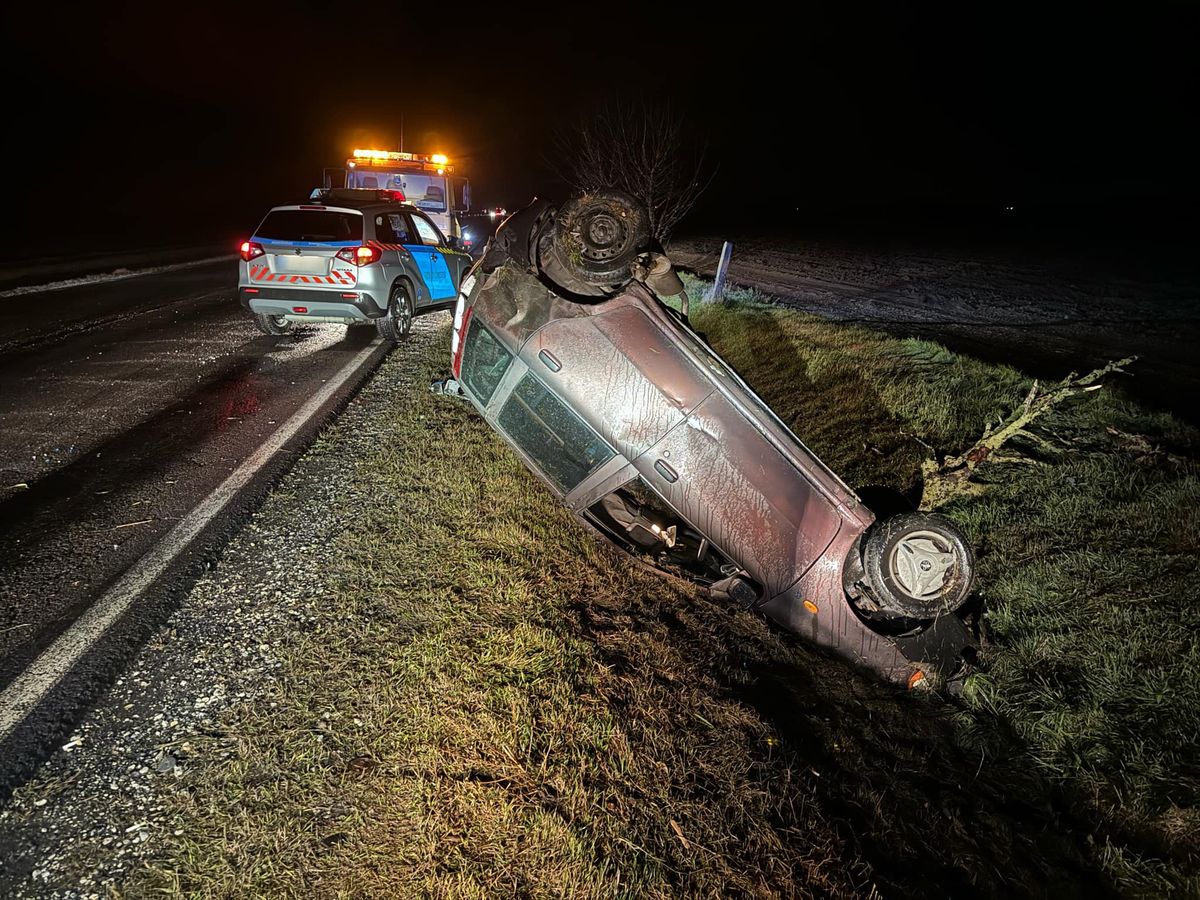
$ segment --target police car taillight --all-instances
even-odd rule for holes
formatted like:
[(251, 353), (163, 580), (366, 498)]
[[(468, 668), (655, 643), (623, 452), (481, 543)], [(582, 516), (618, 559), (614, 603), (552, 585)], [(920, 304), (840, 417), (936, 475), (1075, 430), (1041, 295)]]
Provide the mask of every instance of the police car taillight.
[(265, 251), (261, 245), (252, 241), (243, 241), (240, 246), (239, 253), (242, 260), (249, 261), (258, 257), (264, 255)]
[(356, 266), (365, 266), (380, 260), (382, 253), (380, 248), (365, 245), (354, 247), (344, 247), (335, 254), (336, 258), (350, 263)]

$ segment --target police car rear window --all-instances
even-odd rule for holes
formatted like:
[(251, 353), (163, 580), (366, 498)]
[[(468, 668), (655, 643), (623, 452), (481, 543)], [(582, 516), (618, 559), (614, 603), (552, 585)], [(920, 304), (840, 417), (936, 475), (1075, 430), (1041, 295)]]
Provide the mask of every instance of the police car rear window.
[(361, 214), (320, 210), (276, 210), (269, 213), (257, 230), (256, 238), (285, 241), (335, 242), (340, 241), (361, 241), (363, 233), (363, 219)]

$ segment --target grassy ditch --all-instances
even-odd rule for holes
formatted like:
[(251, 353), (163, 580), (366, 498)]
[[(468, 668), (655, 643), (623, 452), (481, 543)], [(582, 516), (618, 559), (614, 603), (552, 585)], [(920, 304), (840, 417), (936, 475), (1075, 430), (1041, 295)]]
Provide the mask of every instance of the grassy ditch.
[[(232, 710), (225, 735), (202, 742), (173, 802), (179, 831), (138, 885), (211, 895), (278, 893), (361, 896), (991, 895), (1196, 890), (1200, 859), (1194, 736), (1200, 729), (1197, 577), (1200, 437), (1167, 417), (1147, 414), (1104, 390), (1048, 417), (1040, 429), (1060, 450), (1030, 445), (1031, 464), (985, 470), (993, 489), (949, 509), (979, 547), (989, 669), (971, 680), (962, 704), (904, 695), (859, 677), (760, 620), (634, 567), (576, 527), (466, 404), (428, 394), (426, 384), (445, 369), (448, 335), (445, 330), (390, 357), (369, 389), (371, 428), (335, 426), (313, 451), (357, 460), (341, 492), (349, 527), (331, 553), (322, 611), (311, 628), (288, 639), (282, 681), (270, 703)], [(953, 355), (931, 343), (896, 339), (768, 307), (744, 296), (693, 310), (695, 325), (823, 458), (852, 484), (915, 491), (925, 445), (959, 450), (1028, 389), (1020, 373)]]

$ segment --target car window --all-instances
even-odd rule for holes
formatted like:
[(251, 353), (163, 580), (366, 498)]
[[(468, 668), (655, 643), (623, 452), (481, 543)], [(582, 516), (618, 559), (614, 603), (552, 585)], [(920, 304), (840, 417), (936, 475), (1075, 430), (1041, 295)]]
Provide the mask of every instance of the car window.
[(444, 243), (441, 234), (432, 222), (420, 215), (413, 214), (412, 220), (422, 243), (427, 245), (436, 246)]
[(399, 213), (384, 213), (375, 215), (375, 222), (376, 240), (386, 243), (409, 244), (414, 242), (411, 236), (411, 230), (406, 216)]
[(467, 211), (470, 207), (470, 188), (469, 181), (463, 177), (455, 177), (450, 180), (452, 193), (452, 200), (453, 208), (459, 211)]
[(704, 584), (711, 584), (738, 572), (739, 568), (651, 487), (643, 478), (639, 477), (605, 496), (588, 508), (584, 517), (627, 551), (662, 570)]
[(341, 241), (361, 241), (363, 233), (363, 218), (361, 214), (323, 210), (284, 209), (271, 211), (259, 226), (255, 233), (256, 238), (286, 241), (334, 242)]
[(499, 341), (476, 319), (470, 324), (463, 352), (461, 374), (462, 383), (475, 395), (481, 405), (485, 406), (489, 403), (511, 360), (511, 356)]
[(569, 492), (599, 466), (616, 454), (587, 424), (534, 377), (526, 373), (506, 401), (498, 418), (498, 425), (550, 480), (565, 492)]
[(446, 208), (446, 179), (442, 176), (438, 176), (426, 174), (406, 173), (403, 183), (403, 189), (409, 202), (421, 209), (431, 210), (435, 212), (444, 212)]

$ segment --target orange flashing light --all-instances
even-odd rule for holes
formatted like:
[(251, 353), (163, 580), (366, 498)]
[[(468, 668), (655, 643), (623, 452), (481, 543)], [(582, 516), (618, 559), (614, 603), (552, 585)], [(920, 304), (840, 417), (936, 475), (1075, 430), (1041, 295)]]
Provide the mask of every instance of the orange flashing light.
[(926, 678), (924, 672), (917, 670), (909, 677), (907, 686), (909, 690), (911, 690), (919, 686)]
[(423, 155), (400, 151), (393, 151), (369, 148), (355, 148), (352, 152), (352, 159), (363, 160), (369, 163), (383, 163), (399, 161), (429, 164), (437, 168), (440, 174), (444, 169), (450, 169), (450, 159), (444, 154)]

